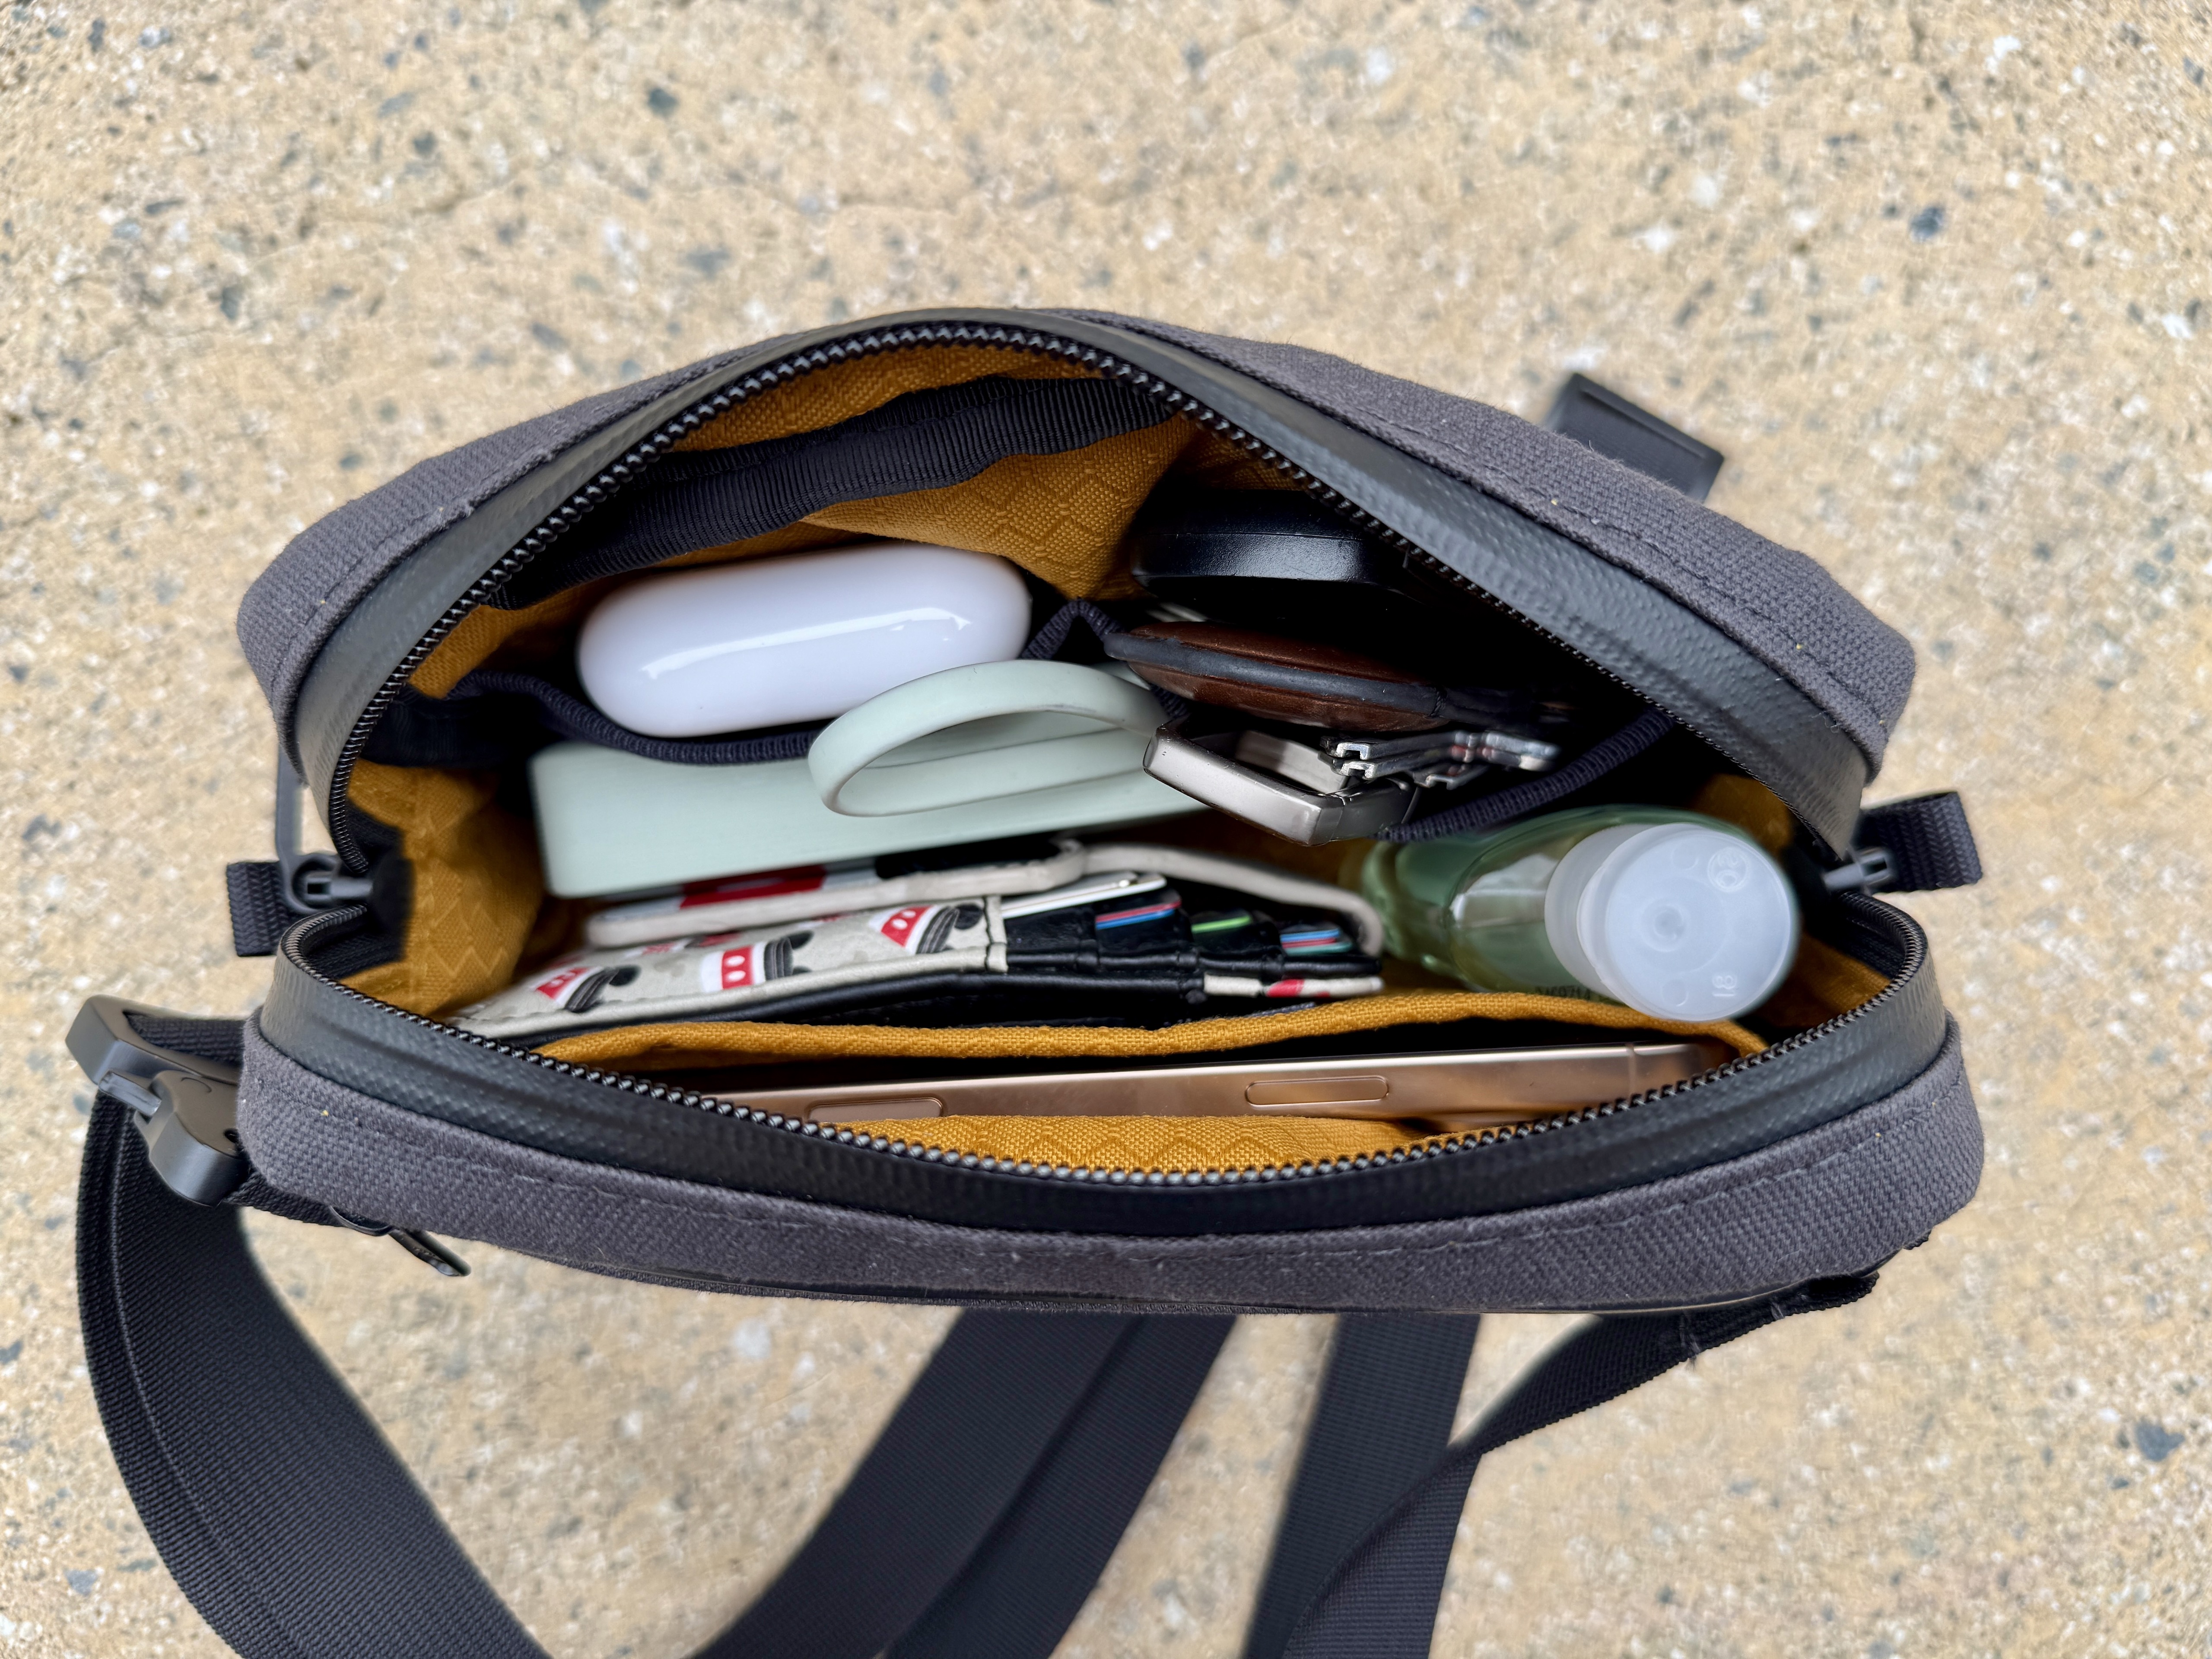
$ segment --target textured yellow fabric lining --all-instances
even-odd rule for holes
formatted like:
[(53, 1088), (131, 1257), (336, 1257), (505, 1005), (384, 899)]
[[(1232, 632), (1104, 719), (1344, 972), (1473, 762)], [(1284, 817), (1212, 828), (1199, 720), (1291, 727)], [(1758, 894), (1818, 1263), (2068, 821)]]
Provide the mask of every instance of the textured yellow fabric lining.
[(1714, 775), (1687, 804), (1687, 809), (1741, 827), (1769, 852), (1778, 855), (1791, 843), (1796, 830), (1788, 807), (1765, 786), (1740, 775), (1723, 773)]
[(1019, 379), (1071, 379), (1090, 377), (1093, 372), (1064, 358), (1014, 349), (982, 346), (923, 346), (879, 353), (819, 368), (776, 388), (750, 396), (674, 446), (678, 452), (730, 448), (822, 429), (870, 411), (898, 397), (994, 376)]
[(811, 516), (810, 522), (860, 533), (939, 544), (1008, 557), (1066, 594), (1094, 598), (1124, 598), (1140, 592), (1118, 565), (1119, 545), (1134, 513), (1194, 438), (1195, 428), (1180, 416), (1080, 449), (1054, 455), (1008, 457), (957, 486), (835, 506)]
[(351, 976), (346, 982), (357, 990), (411, 1012), (434, 1014), (477, 1000), (508, 984), (538, 912), (542, 883), (534, 834), (529, 825), (495, 805), (495, 775), (393, 768), (361, 762), (353, 776), (350, 798), (366, 814), (400, 833), (402, 854), (411, 866), (413, 895), (402, 957)]
[(1892, 982), (1874, 969), (1809, 935), (1801, 941), (1798, 957), (1784, 984), (1759, 1011), (1763, 1018), (1782, 1026), (1807, 1030), (1838, 1015), (1865, 1005)]
[[(1296, 489), (1277, 468), (1177, 416), (1158, 425), (1061, 455), (1009, 458), (958, 486), (835, 506), (791, 526), (745, 541), (694, 550), (654, 568), (665, 569), (713, 565), (832, 544), (854, 534), (938, 542), (1008, 557), (1073, 597), (1118, 597), (1135, 591), (1112, 556), (1131, 517), (1164, 475), (1224, 489)], [(982, 348), (917, 349), (832, 367), (741, 404), (677, 447), (682, 449), (724, 447), (820, 428), (872, 409), (892, 397), (994, 374), (1025, 378), (1073, 378), (1084, 373), (1062, 361)], [(409, 684), (427, 696), (444, 697), (465, 675), (498, 655), (507, 664), (557, 654), (582, 616), (623, 576), (566, 591), (516, 611), (483, 605), (466, 617), (418, 665)]]
[[(953, 1058), (1128, 1056), (1233, 1052), (1304, 1037), (1406, 1026), (1408, 1049), (1419, 1047), (1419, 1025), (1473, 1019), (1566, 1021), (1606, 1029), (1657, 1030), (1716, 1037), (1746, 1055), (1764, 1048), (1759, 1037), (1734, 1023), (1697, 1024), (1652, 1021), (1626, 1008), (1576, 1000), (1516, 994), (1424, 990), (1397, 993), (1275, 1014), (1200, 1019), (1158, 1030), (1064, 1027), (951, 1029), (722, 1023), (633, 1027), (554, 1041), (539, 1048), (549, 1058), (636, 1072), (781, 1058), (865, 1055)], [(868, 1133), (975, 1154), (1070, 1167), (1177, 1170), (1243, 1168), (1387, 1152), (1425, 1137), (1395, 1122), (1326, 1118), (1168, 1117), (1007, 1117), (980, 1115), (869, 1123)]]
[(1655, 1030), (1687, 1035), (1711, 1035), (1747, 1055), (1765, 1047), (1759, 1037), (1734, 1023), (1691, 1024), (1656, 1021), (1616, 1005), (1516, 993), (1419, 990), (1393, 993), (1267, 1014), (1196, 1019), (1156, 1030), (1120, 1027), (1030, 1027), (939, 1028), (856, 1025), (798, 1025), (750, 1021), (638, 1025), (554, 1040), (538, 1049), (549, 1057), (601, 1067), (620, 1064), (628, 1070), (702, 1066), (743, 1056), (811, 1057), (854, 1055), (952, 1058), (1133, 1056), (1232, 1051), (1304, 1037), (1471, 1019), (1554, 1020), (1609, 1029)]
[(848, 1126), (857, 1131), (916, 1146), (1056, 1168), (1181, 1172), (1269, 1167), (1382, 1153), (1436, 1137), (1399, 1124), (1340, 1119), (1232, 1117), (1186, 1118), (1125, 1116), (1072, 1118), (974, 1117), (886, 1121)]
[[(700, 550), (671, 563), (693, 565), (786, 551), (861, 533), (933, 542), (1009, 556), (1068, 592), (1102, 593), (1134, 591), (1116, 569), (1116, 551), (1131, 515), (1184, 452), (1219, 442), (1178, 417), (1067, 454), (1008, 458), (959, 486), (839, 506), (796, 526), (728, 547)], [(583, 616), (621, 577), (567, 591), (515, 612), (481, 607), (464, 619), (415, 672), (410, 684), (427, 696), (443, 696), (468, 672), (496, 657), (507, 667), (537, 665), (563, 656)], [(526, 881), (509, 902), (528, 910), (519, 929), (510, 926), (483, 947), (487, 962), (510, 939), (514, 948), (476, 996), (500, 988), (514, 975), (522, 939), (539, 902), (536, 856), (495, 878), (478, 866), (430, 869), (430, 863), (469, 855), (477, 842), (452, 835), (441, 822), (437, 831), (406, 836), (406, 855), (416, 863), (416, 891), (408, 950), (411, 958), (417, 939), (447, 940), (459, 925), (436, 908), (452, 902), (480, 916), (479, 894), (489, 879)], [(459, 1005), (450, 985), (478, 982), (476, 969), (456, 975), (443, 962), (416, 975), (378, 969), (403, 994), (386, 998), (417, 1013)], [(404, 833), (424, 807), (401, 786), (385, 781), (374, 805), (363, 793), (358, 772), (353, 799), (368, 814)], [(1244, 458), (1210, 453), (1209, 465), (1234, 467)], [(398, 775), (422, 781), (434, 775), (410, 768)]]

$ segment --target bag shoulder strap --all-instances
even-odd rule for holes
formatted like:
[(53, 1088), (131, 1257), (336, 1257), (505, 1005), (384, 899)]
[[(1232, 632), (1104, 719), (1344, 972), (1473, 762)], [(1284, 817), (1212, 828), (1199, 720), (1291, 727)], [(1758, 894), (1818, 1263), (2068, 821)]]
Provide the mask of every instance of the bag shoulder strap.
[[(184, 1593), (225, 1642), (247, 1659), (543, 1659), (543, 1651), (499, 1601), (350, 1393), (294, 1323), (247, 1251), (236, 1206), (188, 1204), (161, 1182), (124, 1102), (102, 1095), (88, 1129), (77, 1214), (79, 1292), (90, 1378), (112, 1450), (149, 1533)], [(1218, 1316), (969, 1311), (957, 1322), (847, 1487), (784, 1572), (699, 1659), (766, 1652), (815, 1659), (990, 1653), (1046, 1659), (1079, 1611), (1172, 1442), (1232, 1322)], [(1637, 1385), (1683, 1359), (1778, 1318), (1856, 1298), (1870, 1279), (1806, 1287), (1740, 1308), (1601, 1320), (1565, 1344), (1437, 1462), (1463, 1378), (1474, 1320), (1395, 1317), (1345, 1322), (1263, 1597), (1253, 1658), (1410, 1659), (1425, 1654), (1458, 1514), (1483, 1453)], [(849, 1594), (854, 1563), (869, 1563), (869, 1595)]]

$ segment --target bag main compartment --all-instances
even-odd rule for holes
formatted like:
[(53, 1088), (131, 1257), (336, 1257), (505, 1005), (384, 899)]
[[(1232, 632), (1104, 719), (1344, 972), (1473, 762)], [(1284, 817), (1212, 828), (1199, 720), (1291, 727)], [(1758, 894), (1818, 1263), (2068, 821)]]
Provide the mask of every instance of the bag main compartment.
[[(1016, 437), (957, 483), (828, 503), (762, 532), (641, 562), (620, 530), (592, 521), (532, 564), (527, 582), (470, 611), (414, 669), (409, 693), (436, 704), (476, 671), (532, 672), (563, 661), (590, 606), (639, 568), (696, 568), (806, 550), (866, 536), (934, 542), (1005, 556), (1066, 599), (1118, 599), (1137, 593), (1120, 551), (1123, 533), (1149, 495), (1166, 483), (1222, 489), (1298, 489), (1298, 480), (1187, 417), (1164, 410), (1147, 424), (1063, 450)], [(1389, 989), (1358, 1001), (1141, 1027), (779, 1024), (773, 1017), (633, 1026), (537, 1045), (547, 1055), (623, 1073), (744, 1062), (780, 1055), (1121, 1056), (1240, 1054), (1305, 1038), (1400, 1027), (1408, 1050), (1431, 1046), (1427, 1030), (1450, 1021), (1461, 1042), (1481, 1024), (1538, 1019), (1603, 1030), (1713, 1034), (1741, 1055), (1759, 1052), (1766, 1039), (1740, 1025), (1674, 1025), (1588, 1000), (1464, 992), (1406, 964), (1393, 964)], [(381, 959), (343, 973), (344, 984), (395, 1008), (434, 1018), (497, 990), (575, 943), (580, 908), (544, 892), (526, 795), (512, 769), (484, 770), (360, 761), (352, 770), (349, 800), (409, 869), (409, 905)], [(947, 421), (933, 418), (927, 394), (988, 381), (1066, 382), (1089, 372), (1050, 354), (957, 345), (888, 351), (828, 366), (738, 404), (675, 446), (686, 457), (772, 455), (767, 465), (822, 477), (821, 455), (864, 422), (874, 452), (932, 456)], [(1174, 1151), (1143, 1152), (1198, 1169), (1264, 1153), (1271, 1160), (1398, 1147), (1419, 1136), (1390, 1125), (1284, 1118), (1263, 1127), (1175, 1119)], [(1161, 1136), (1123, 1120), (961, 1119), (897, 1128), (969, 1152), (1019, 1146), (1063, 1163), (1091, 1161), (1103, 1143), (1158, 1148)], [(1778, 853), (1793, 832), (1786, 808), (1693, 738), (1668, 745), (1667, 796), (1744, 826)], [(1770, 1035), (1803, 1030), (1863, 1005), (1889, 981), (1809, 933), (1799, 967), (1768, 1009)], [(1298, 848), (1208, 811), (1160, 827), (1159, 838), (1266, 860), (1353, 886), (1365, 842)], [(1519, 625), (1470, 595), (1469, 627), (1494, 633)], [(1588, 676), (1586, 666), (1559, 653), (1563, 668)]]

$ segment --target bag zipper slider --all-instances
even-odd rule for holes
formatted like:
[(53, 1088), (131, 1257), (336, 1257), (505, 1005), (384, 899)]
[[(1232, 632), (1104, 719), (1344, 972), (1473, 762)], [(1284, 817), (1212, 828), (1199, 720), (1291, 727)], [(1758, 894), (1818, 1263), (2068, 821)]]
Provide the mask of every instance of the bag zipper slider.
[(280, 744), (275, 793), (273, 836), (280, 876), (280, 892), (286, 907), (295, 915), (311, 915), (343, 904), (367, 902), (374, 887), (370, 876), (345, 874), (335, 853), (302, 851), (301, 827), (304, 784)]
[(102, 994), (87, 1000), (70, 1030), (65, 1046), (98, 1091), (129, 1107), (155, 1172), (178, 1196), (201, 1206), (218, 1203), (245, 1180), (251, 1169), (234, 1128), (239, 1071), (226, 1063), (164, 1049), (140, 1035), (131, 1022), (133, 1013), (161, 1020), (186, 1018)]

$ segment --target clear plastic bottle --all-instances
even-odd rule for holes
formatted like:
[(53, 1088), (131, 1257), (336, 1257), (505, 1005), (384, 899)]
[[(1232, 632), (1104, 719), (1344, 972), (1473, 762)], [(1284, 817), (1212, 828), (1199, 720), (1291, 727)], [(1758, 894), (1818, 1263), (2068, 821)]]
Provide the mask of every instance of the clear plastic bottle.
[(1491, 832), (1376, 848), (1363, 869), (1362, 888), (1383, 916), (1390, 952), (1480, 988), (1596, 996), (1658, 1018), (1697, 1021), (1730, 1018), (1759, 1006), (1779, 984), (1796, 955), (1798, 918), (1794, 892), (1777, 862), (1745, 832), (1722, 821), (1674, 809), (1607, 805), (1550, 814)]

